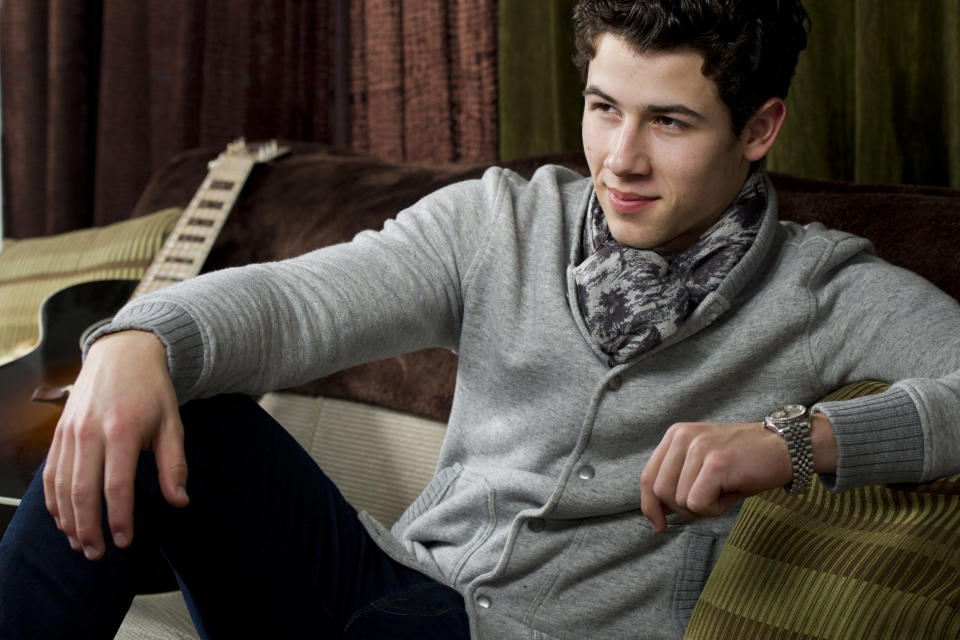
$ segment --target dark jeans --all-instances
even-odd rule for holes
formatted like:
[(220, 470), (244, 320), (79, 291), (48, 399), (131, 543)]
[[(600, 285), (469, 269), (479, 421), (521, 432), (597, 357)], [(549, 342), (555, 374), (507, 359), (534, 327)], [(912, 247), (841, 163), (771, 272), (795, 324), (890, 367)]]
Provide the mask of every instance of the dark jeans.
[(0, 543), (0, 638), (112, 638), (133, 598), (138, 582), (156, 558), (165, 558), (175, 572), (199, 633), (206, 638), (469, 638), (464, 602), (456, 591), (391, 560), (373, 542), (335, 486), (288, 433), (247, 397), (229, 396), (191, 403), (183, 407), (191, 505), (180, 510), (167, 505), (160, 492), (152, 454), (142, 454), (138, 470), (133, 545), (121, 550), (109, 543), (104, 557), (93, 563), (72, 550), (45, 509), (39, 472)]

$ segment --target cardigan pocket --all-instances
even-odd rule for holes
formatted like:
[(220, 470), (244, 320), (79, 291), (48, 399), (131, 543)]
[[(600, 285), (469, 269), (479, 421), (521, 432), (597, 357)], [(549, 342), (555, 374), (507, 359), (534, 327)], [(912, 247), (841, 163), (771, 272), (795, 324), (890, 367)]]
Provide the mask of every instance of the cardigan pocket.
[(719, 536), (706, 532), (687, 529), (682, 535), (685, 540), (685, 551), (677, 575), (677, 581), (674, 593), (674, 613), (681, 627), (685, 630), (697, 601), (716, 562), (722, 545)]
[(465, 567), (474, 554), (492, 534), (496, 524), (494, 490), (483, 476), (466, 469), (458, 463), (438, 472), (415, 502), (407, 509), (393, 528), (392, 533), (406, 548), (421, 560), (428, 558), (440, 569), (449, 584), (456, 586), (461, 580), (467, 581), (474, 576), (463, 577)]

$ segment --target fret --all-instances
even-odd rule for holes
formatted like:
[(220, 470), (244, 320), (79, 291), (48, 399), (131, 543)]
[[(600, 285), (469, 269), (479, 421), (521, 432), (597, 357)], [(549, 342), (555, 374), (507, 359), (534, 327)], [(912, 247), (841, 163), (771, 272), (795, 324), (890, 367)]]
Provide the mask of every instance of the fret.
[(136, 297), (193, 277), (198, 274), (254, 165), (259, 162), (269, 161), (286, 153), (288, 149), (278, 147), (275, 142), (264, 145), (248, 145), (242, 140), (229, 145), (226, 151), (210, 164), (210, 170), (200, 187), (187, 206), (131, 297)]
[(154, 281), (149, 283), (142, 284), (138, 289), (141, 295), (162, 289), (169, 285), (169, 283), (163, 283)]
[(191, 266), (187, 266), (172, 264), (163, 264), (161, 267), (153, 271), (154, 277), (174, 278), (180, 280), (188, 279), (193, 276), (193, 269)]

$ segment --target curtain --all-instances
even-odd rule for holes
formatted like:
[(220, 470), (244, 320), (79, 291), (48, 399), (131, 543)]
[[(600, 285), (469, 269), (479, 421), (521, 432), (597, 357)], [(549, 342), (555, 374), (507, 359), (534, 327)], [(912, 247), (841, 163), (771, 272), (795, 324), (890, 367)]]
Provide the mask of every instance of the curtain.
[(447, 162), (494, 162), (497, 156), (497, 0), (449, 0), (445, 2), (417, 0), (354, 0), (351, 4), (351, 25), (352, 145), (354, 149), (391, 160)]
[[(787, 103), (789, 115), (780, 139), (768, 159), (768, 168), (805, 177), (877, 183), (907, 183), (960, 187), (960, 31), (960, 0), (804, 0), (813, 25), (807, 50), (802, 53)], [(502, 89), (500, 115), (501, 155), (506, 158), (572, 149), (579, 138), (580, 100), (568, 102), (566, 96), (580, 93), (567, 87), (572, 68), (573, 43), (563, 41), (564, 29), (550, 19), (555, 8), (519, 0), (501, 0), (500, 59)], [(561, 19), (573, 1), (557, 0), (554, 4)]]
[(330, 97), (335, 71), (334, 7), (328, 3), (293, 0), (154, 0), (146, 3), (120, 0), (4, 0), (0, 38), (3, 88), (5, 232), (14, 237), (41, 235), (125, 219), (153, 171), (180, 150), (200, 146), (222, 146), (242, 134), (252, 139), (278, 137), (331, 142), (336, 117)]
[(3, 87), (4, 233), (12, 237), (45, 235), (125, 219), (153, 172), (179, 151), (197, 147), (221, 147), (242, 134), (249, 139), (278, 138), (346, 146), (390, 160), (493, 162), (497, 152), (496, 0), (151, 0), (3, 0), (0, 10), (0, 81)]
[(805, 5), (813, 23), (808, 48), (802, 55), (787, 103), (789, 115), (781, 137), (768, 159), (769, 168), (809, 177), (838, 179), (870, 183), (909, 183), (960, 187), (960, 0), (806, 0)]
[(501, 160), (581, 148), (580, 123), (582, 107), (582, 81), (572, 62), (574, 47), (572, 12), (577, 0), (552, 0), (548, 2), (531, 2), (527, 0), (500, 0), (499, 56), (500, 99), (499, 110), (500, 134), (499, 151)]

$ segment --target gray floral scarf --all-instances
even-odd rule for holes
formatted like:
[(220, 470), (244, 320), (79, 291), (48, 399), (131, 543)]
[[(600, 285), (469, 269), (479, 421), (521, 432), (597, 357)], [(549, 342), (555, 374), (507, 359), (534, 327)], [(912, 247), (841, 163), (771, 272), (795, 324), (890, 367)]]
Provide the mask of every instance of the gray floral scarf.
[(678, 254), (664, 248), (645, 250), (622, 245), (612, 238), (595, 193), (592, 197), (584, 231), (584, 252), (587, 257), (576, 267), (574, 273), (580, 310), (590, 334), (608, 359), (608, 365), (613, 367), (653, 348), (678, 330), (700, 302), (720, 284), (753, 243), (762, 222), (767, 196), (763, 170), (754, 170), (738, 195), (720, 218), (691, 246)]

